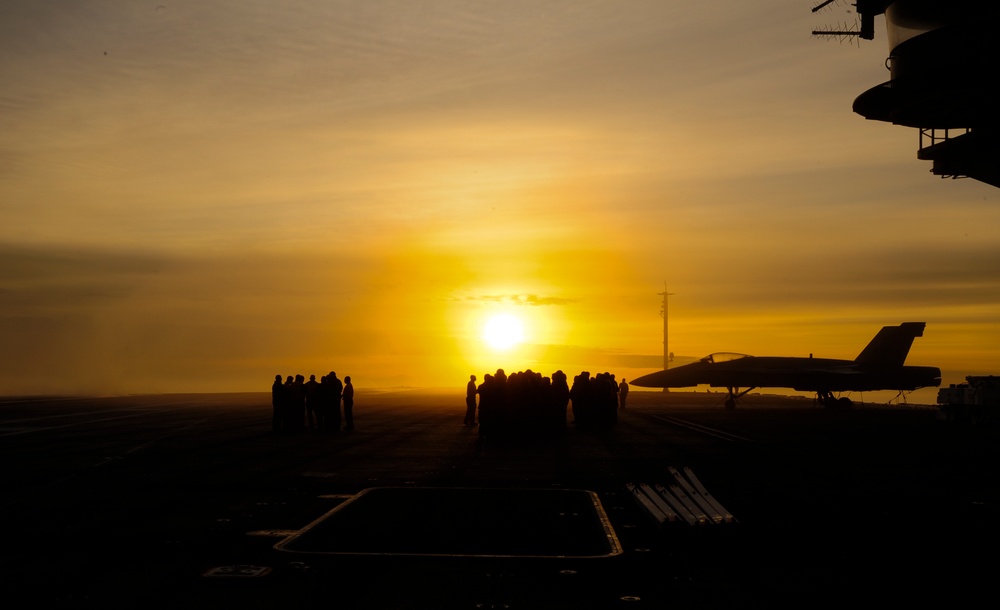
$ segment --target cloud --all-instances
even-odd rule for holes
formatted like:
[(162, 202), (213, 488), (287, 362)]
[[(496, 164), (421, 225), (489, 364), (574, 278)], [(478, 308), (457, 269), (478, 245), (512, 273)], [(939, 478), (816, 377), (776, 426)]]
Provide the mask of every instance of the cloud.
[[(662, 368), (663, 355), (635, 353), (623, 349), (607, 348), (599, 348), (577, 345), (536, 344), (524, 347), (527, 357), (537, 362), (566, 371), (578, 369), (594, 372), (606, 370), (616, 372), (612, 369), (647, 369), (658, 370)], [(693, 360), (685, 357), (684, 361)]]
[(576, 299), (557, 297), (546, 297), (533, 294), (510, 294), (506, 295), (482, 295), (465, 297), (465, 301), (476, 301), (494, 303), (507, 304), (519, 306), (542, 306), (565, 305), (577, 302), (580, 299)]
[(123, 299), (134, 293), (143, 279), (156, 276), (175, 263), (165, 258), (145, 252), (117, 251), (110, 249), (86, 249), (56, 246), (34, 247), (0, 245), (0, 294), (3, 304), (0, 308), (0, 317), (42, 316), (49, 312), (71, 309), (85, 310)]

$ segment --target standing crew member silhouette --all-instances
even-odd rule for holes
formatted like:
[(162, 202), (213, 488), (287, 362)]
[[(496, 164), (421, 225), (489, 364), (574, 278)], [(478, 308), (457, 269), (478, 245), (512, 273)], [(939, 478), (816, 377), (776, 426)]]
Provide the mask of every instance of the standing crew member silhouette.
[(345, 430), (349, 431), (354, 429), (353, 418), (354, 392), (354, 388), (351, 382), (351, 376), (345, 376), (344, 380), (345, 384), (343, 390), (344, 415), (345, 423)]
[(341, 409), (340, 405), (343, 389), (343, 385), (340, 379), (338, 379), (335, 372), (331, 371), (327, 377), (327, 379), (330, 384), (330, 391), (328, 397), (330, 409), (329, 414), (328, 412), (330, 428), (334, 430), (339, 431), (341, 427)]
[(281, 422), (281, 426), (282, 430), (287, 430), (291, 429), (293, 425), (291, 421), (292, 418), (291, 413), (293, 411), (292, 398), (294, 378), (292, 375), (288, 375), (284, 384), (282, 393)]
[(466, 403), (467, 409), (464, 421), (464, 426), (472, 426), (476, 425), (475, 416), (476, 406), (476, 396), (477, 392), (476, 379), (476, 375), (470, 375), (470, 379), (467, 385), (467, 390)]
[(319, 405), (320, 400), (319, 391), (319, 382), (316, 381), (315, 375), (310, 375), (310, 380), (304, 383), (305, 403), (306, 417), (308, 428), (312, 429), (317, 426), (318, 414), (321, 409)]
[(290, 428), (294, 430), (303, 430), (305, 427), (305, 389), (304, 385), (305, 379), (303, 375), (300, 374), (295, 376), (293, 383), (290, 387), (289, 402), (289, 406), (290, 410), (289, 417)]
[(629, 390), (629, 386), (624, 378), (619, 385), (619, 405), (621, 410), (625, 410), (626, 406), (626, 398)]
[(284, 395), (284, 387), (281, 374), (277, 374), (272, 385), (272, 405), (273, 409), (272, 422), (272, 432), (278, 432), (283, 428), (284, 420), (284, 404), (285, 400)]

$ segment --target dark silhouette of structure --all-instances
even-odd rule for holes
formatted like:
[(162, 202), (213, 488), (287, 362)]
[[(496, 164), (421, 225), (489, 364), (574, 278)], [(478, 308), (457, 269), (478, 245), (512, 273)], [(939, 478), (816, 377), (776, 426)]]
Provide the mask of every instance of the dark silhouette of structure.
[[(859, 23), (837, 29), (814, 30), (812, 34), (826, 37), (875, 39), (875, 16), (884, 15), (889, 48), (886, 64), (891, 74), (890, 80), (869, 89), (856, 98), (852, 109), (867, 119), (882, 121), (919, 129), (918, 159), (933, 161), (932, 174), (953, 178), (969, 177), (1000, 188), (1000, 116), (993, 92), (997, 87), (997, 66), (1000, 59), (1000, 39), (995, 34), (1000, 14), (1000, 3), (974, 0), (855, 0)], [(826, 0), (812, 10), (817, 11), (834, 1)]]
[(734, 409), (737, 399), (758, 387), (780, 387), (817, 393), (818, 398), (827, 406), (851, 407), (851, 400), (845, 397), (835, 398), (833, 392), (887, 390), (910, 391), (923, 387), (938, 387), (941, 382), (941, 372), (937, 367), (903, 366), (914, 338), (924, 335), (925, 322), (911, 322), (883, 327), (855, 360), (790, 357), (759, 357), (730, 353), (714, 353), (697, 362), (633, 379), (632, 384), (644, 387), (688, 387), (704, 384), (729, 389), (725, 408)]

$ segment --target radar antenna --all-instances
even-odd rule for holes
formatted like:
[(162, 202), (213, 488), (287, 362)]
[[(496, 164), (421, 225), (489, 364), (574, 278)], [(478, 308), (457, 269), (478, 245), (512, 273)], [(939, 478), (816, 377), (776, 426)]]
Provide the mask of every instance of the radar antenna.
[(815, 13), (821, 10), (827, 6), (835, 2), (839, 2), (839, 0), (826, 0), (817, 5), (810, 10)]
[[(858, 39), (874, 40), (874, 15), (884, 11), (884, 8), (878, 6), (877, 0), (858, 0), (852, 5), (856, 14), (854, 22), (850, 23), (844, 22), (835, 27), (827, 26), (823, 29), (813, 30), (811, 35), (837, 39), (841, 42), (848, 40), (852, 42)], [(835, 3), (839, 5), (843, 4), (843, 0), (824, 0), (810, 10), (815, 13)]]

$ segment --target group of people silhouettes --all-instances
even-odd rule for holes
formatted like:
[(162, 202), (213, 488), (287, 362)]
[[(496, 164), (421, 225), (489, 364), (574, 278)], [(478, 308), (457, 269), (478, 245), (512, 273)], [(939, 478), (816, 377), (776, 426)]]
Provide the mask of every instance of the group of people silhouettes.
[[(292, 432), (301, 431), (307, 428), (322, 431), (339, 431), (343, 421), (343, 429), (349, 431), (354, 429), (353, 413), (354, 399), (354, 390), (350, 376), (346, 376), (342, 382), (333, 370), (317, 382), (314, 374), (306, 381), (303, 375), (288, 376), (284, 383), (280, 374), (276, 375), (272, 387), (272, 403), (273, 409), (272, 432)], [(341, 412), (341, 402), (343, 402), (343, 412)]]
[(559, 370), (547, 377), (529, 369), (506, 375), (503, 369), (498, 369), (495, 374), (485, 374), (482, 384), (476, 385), (476, 375), (470, 375), (466, 393), (466, 412), (464, 422), (466, 426), (479, 425), (479, 437), (527, 439), (555, 437), (565, 432), (567, 425), (567, 413), (572, 402), (573, 423), (578, 429), (605, 430), (617, 424), (618, 408), (625, 408), (628, 385), (624, 379), (618, 384), (613, 374), (605, 372), (591, 377), (589, 372), (583, 371), (573, 379), (572, 388), (568, 383), (566, 374)]

